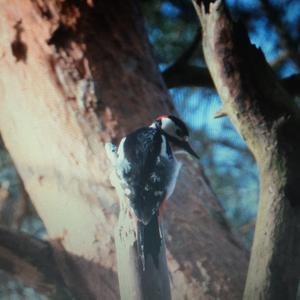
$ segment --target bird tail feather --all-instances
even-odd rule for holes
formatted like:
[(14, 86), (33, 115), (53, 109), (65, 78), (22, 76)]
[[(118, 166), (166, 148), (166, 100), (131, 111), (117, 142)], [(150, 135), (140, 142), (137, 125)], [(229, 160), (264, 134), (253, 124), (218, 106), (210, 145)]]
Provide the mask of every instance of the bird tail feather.
[(158, 216), (157, 212), (151, 219), (149, 223), (145, 225), (142, 221), (138, 221), (137, 226), (137, 248), (138, 254), (142, 263), (143, 271), (145, 271), (145, 262), (148, 255), (150, 255), (156, 267), (158, 268), (160, 248), (162, 239), (160, 230), (159, 225)]

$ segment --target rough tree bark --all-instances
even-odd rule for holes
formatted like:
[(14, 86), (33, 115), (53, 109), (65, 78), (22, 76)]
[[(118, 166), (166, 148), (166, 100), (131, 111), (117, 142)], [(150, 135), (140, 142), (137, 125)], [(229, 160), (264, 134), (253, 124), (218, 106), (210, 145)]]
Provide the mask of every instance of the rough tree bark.
[[(157, 115), (172, 111), (169, 96), (153, 60), (143, 25), (143, 20), (136, 1), (130, 0), (77, 1), (13, 0), (9, 1), (0, 0), (0, 81), (0, 131), (34, 205), (46, 227), (54, 254), (55, 261), (66, 286), (80, 299), (119, 299), (117, 282), (113, 230), (116, 222), (117, 210), (117, 196), (108, 179), (109, 170), (104, 149), (104, 141), (117, 141), (132, 129), (150, 123)], [(220, 207), (197, 163), (183, 156), (184, 164), (176, 190), (165, 216), (168, 261), (172, 285), (173, 299), (240, 299), (242, 292), (248, 255), (224, 224)]]
[(203, 31), (203, 50), (206, 61), (217, 90), (223, 101), (223, 108), (241, 134), (256, 158), (260, 173), (260, 202), (244, 297), (245, 300), (268, 299), (295, 299), (299, 280), (299, 229), (300, 161), (299, 157), (300, 149), (300, 118), (299, 111), (292, 99), (281, 86), (265, 59), (261, 51), (251, 44), (242, 24), (233, 23), (222, 1), (203, 1), (205, 5), (200, 1), (195, 0), (194, 3), (200, 19)]

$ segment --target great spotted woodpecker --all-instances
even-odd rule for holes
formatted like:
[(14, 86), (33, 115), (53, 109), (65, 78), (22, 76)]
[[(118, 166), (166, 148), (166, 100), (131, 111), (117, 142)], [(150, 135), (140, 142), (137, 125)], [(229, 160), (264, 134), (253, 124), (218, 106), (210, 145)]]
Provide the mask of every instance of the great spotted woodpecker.
[(128, 197), (130, 205), (137, 219), (137, 225), (138, 237), (137, 235), (138, 250), (144, 270), (145, 268), (145, 259), (149, 254), (157, 267), (158, 265), (158, 258), (160, 250), (162, 237), (159, 228), (158, 218), (160, 206), (164, 200), (169, 198), (174, 190), (177, 178), (181, 165), (173, 154), (175, 149), (182, 149), (186, 151), (197, 158), (198, 157), (189, 144), (188, 141), (189, 134), (186, 125), (177, 117), (170, 115), (159, 116), (149, 127), (143, 127), (131, 133), (122, 139), (117, 150), (117, 157), (115, 167), (124, 194)]

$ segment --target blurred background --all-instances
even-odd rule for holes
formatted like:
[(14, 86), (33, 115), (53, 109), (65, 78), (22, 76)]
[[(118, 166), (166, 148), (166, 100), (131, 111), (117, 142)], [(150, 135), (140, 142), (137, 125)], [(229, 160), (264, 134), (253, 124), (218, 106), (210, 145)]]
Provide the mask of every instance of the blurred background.
[[(183, 0), (141, 0), (142, 9), (149, 38), (153, 47), (153, 51), (159, 67), (170, 91), (177, 112), (190, 128), (193, 147), (200, 156), (200, 162), (213, 189), (224, 209), (225, 215), (232, 229), (240, 235), (246, 247), (251, 248), (259, 195), (258, 176), (258, 171), (253, 157), (227, 117), (213, 118), (221, 106), (220, 100), (214, 89), (207, 72), (201, 50), (201, 34), (199, 30), (199, 22), (195, 14), (191, 1)], [(236, 20), (241, 20), (248, 30), (252, 43), (261, 48), (266, 58), (280, 79), (288, 78), (299, 73), (300, 61), (300, 0), (287, 1), (253, 0), (227, 0), (228, 7)], [(39, 237), (45, 237), (46, 233), (42, 223), (36, 213), (9, 156), (0, 140), (0, 225), (28, 232)], [(42, 296), (12, 280), (0, 271), (0, 299), (47, 299)], [(299, 102), (291, 87), (290, 94)], [(198, 74), (196, 82), (191, 74)]]

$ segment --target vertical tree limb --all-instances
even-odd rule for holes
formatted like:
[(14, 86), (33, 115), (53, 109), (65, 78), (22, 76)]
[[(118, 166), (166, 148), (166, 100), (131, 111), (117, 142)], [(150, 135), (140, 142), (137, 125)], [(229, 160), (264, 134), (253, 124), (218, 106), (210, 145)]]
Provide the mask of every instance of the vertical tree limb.
[(206, 61), (217, 90), (223, 101), (224, 109), (245, 140), (255, 157), (259, 167), (260, 175), (260, 202), (247, 280), (243, 299), (295, 299), (299, 275), (299, 227), (300, 161), (299, 157), (300, 149), (300, 122), (299, 111), (292, 100), (278, 82), (274, 74), (268, 65), (261, 51), (251, 44), (242, 24), (233, 23), (222, 1), (200, 1), (195, 0), (194, 5), (199, 16), (203, 31), (203, 49)]
[[(119, 283), (121, 298), (123, 300), (131, 299), (132, 300), (170, 300), (171, 296), (169, 278), (169, 274), (167, 265), (165, 244), (163, 236), (158, 257), (158, 262), (157, 267), (149, 254), (145, 258), (144, 267), (139, 253), (137, 249), (137, 222), (132, 217), (132, 213), (127, 206), (120, 209), (119, 220), (115, 229), (115, 237), (117, 257)], [(126, 199), (120, 199), (120, 201), (126, 201)]]

